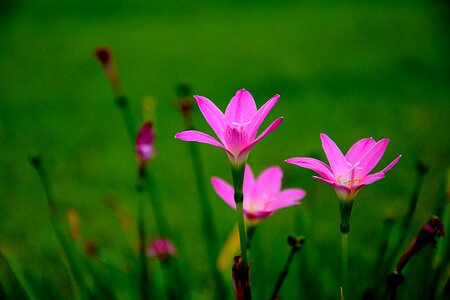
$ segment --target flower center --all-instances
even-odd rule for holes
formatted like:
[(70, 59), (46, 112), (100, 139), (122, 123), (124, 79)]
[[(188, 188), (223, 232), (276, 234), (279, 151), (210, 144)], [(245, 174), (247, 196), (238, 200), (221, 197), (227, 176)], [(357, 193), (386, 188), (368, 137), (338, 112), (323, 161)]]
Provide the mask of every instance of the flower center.
[(236, 127), (227, 126), (224, 136), (227, 148), (230, 151), (235, 155), (239, 155), (240, 151), (248, 145), (248, 134), (244, 129), (243, 127), (249, 123), (249, 122), (242, 124), (234, 122), (231, 123)]
[(349, 167), (345, 173), (341, 175), (339, 175), (336, 179), (339, 184), (346, 185), (346, 186), (351, 188), (352, 187), (360, 184), (361, 180), (357, 170), (362, 170), (363, 168), (359, 166), (360, 162), (359, 161), (352, 165), (351, 163), (347, 162), (347, 164)]

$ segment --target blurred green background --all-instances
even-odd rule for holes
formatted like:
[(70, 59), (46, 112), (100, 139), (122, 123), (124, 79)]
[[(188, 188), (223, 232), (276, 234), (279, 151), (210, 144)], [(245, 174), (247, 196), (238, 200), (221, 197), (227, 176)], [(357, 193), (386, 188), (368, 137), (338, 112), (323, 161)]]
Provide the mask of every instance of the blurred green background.
[[(314, 155), (325, 161), (318, 133), (325, 132), (345, 151), (360, 138), (371, 136), (378, 140), (387, 136), (391, 141), (377, 171), (401, 153), (404, 157), (385, 179), (365, 188), (359, 195), (354, 206), (350, 239), (350, 280), (355, 286), (352, 296), (360, 295), (373, 279), (363, 266), (371, 266), (377, 254), (383, 220), (388, 215), (403, 217), (415, 180), (415, 164), (419, 159), (430, 167), (412, 224), (409, 240), (432, 213), (437, 199), (441, 197), (439, 186), (450, 164), (450, 76), (449, 1), (250, 1), (106, 1), (2, 0), (0, 6), (0, 248), (20, 272), (33, 273), (60, 286), (68, 285), (68, 276), (61, 276), (61, 253), (51, 228), (42, 187), (27, 160), (29, 154), (40, 154), (51, 179), (56, 199), (63, 211), (72, 208), (78, 212), (83, 236), (98, 243), (98, 259), (121, 270), (128, 262), (123, 252), (136, 247), (135, 219), (137, 206), (136, 181), (136, 160), (108, 83), (92, 52), (96, 46), (105, 45), (112, 48), (124, 90), (132, 104), (133, 113), (138, 120), (142, 115), (142, 99), (150, 96), (156, 103), (157, 157), (151, 164), (164, 204), (164, 214), (176, 235), (172, 237), (178, 248), (178, 258), (190, 271), (189, 281), (195, 298), (204, 293), (203, 283), (207, 270), (194, 177), (187, 144), (172, 137), (184, 128), (183, 121), (174, 104), (179, 83), (190, 83), (194, 94), (206, 96), (223, 109), (238, 89), (247, 88), (260, 106), (277, 92), (282, 97), (264, 124), (281, 115), (285, 117), (283, 125), (253, 149), (250, 161), (256, 174), (271, 165), (280, 165), (285, 172), (284, 187), (303, 187), (310, 193), (300, 206), (280, 211), (261, 224), (256, 235), (252, 283), (256, 299), (267, 298), (289, 250), (285, 241), (288, 234), (294, 233), (306, 235), (308, 248), (298, 256), (315, 254), (322, 263), (308, 274), (303, 274), (299, 258), (282, 291), (283, 299), (297, 299), (302, 293), (302, 281), (309, 276), (324, 282), (321, 287), (323, 298), (335, 298), (339, 277), (340, 253), (338, 202), (332, 188), (311, 179), (312, 172), (283, 163), (289, 157)], [(200, 145), (206, 176), (218, 176), (232, 181), (226, 155), (216, 148)], [(215, 194), (208, 184), (208, 190), (218, 228), (218, 239), (224, 241), (234, 225), (235, 215)], [(193, 116), (197, 129), (212, 133), (197, 108)], [(116, 203), (122, 217), (129, 216), (129, 226), (124, 228), (113, 211), (105, 203)], [(149, 241), (154, 227), (153, 220), (148, 218)]]

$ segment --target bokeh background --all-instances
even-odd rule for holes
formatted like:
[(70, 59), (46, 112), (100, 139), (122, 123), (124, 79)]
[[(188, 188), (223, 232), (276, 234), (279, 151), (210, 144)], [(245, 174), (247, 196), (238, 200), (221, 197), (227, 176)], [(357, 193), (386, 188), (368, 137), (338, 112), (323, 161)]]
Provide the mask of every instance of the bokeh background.
[[(415, 165), (420, 160), (429, 167), (407, 241), (431, 215), (442, 194), (441, 184), (450, 164), (450, 80), (449, 1), (357, 1), (175, 1), (99, 0), (95, 1), (1, 0), (0, 10), (0, 249), (20, 274), (32, 274), (62, 289), (68, 299), (75, 296), (60, 248), (51, 228), (43, 190), (27, 159), (28, 155), (40, 154), (51, 180), (57, 202), (63, 211), (74, 209), (79, 216), (82, 235), (98, 244), (97, 260), (122, 271), (130, 261), (123, 253), (136, 247), (136, 159), (109, 85), (93, 53), (95, 46), (106, 45), (112, 49), (124, 90), (131, 102), (135, 120), (143, 120), (143, 102), (150, 101), (157, 134), (157, 156), (151, 164), (163, 200), (164, 214), (175, 234), (172, 238), (178, 249), (178, 259), (185, 266), (194, 299), (211, 297), (204, 283), (208, 276), (193, 169), (186, 143), (173, 139), (175, 133), (184, 130), (182, 118), (175, 105), (177, 86), (184, 82), (192, 86), (192, 93), (206, 96), (223, 109), (238, 89), (245, 88), (253, 94), (259, 107), (277, 92), (282, 97), (264, 124), (281, 115), (285, 117), (283, 124), (252, 151), (250, 163), (257, 174), (269, 166), (280, 165), (285, 172), (284, 187), (303, 187), (310, 193), (299, 206), (280, 211), (261, 224), (256, 234), (252, 283), (256, 299), (268, 298), (289, 251), (286, 236), (293, 233), (305, 235), (307, 240), (282, 291), (283, 299), (297, 299), (315, 287), (318, 299), (335, 298), (339, 280), (340, 248), (338, 203), (333, 189), (311, 179), (312, 172), (284, 163), (286, 158), (312, 155), (325, 161), (318, 133), (325, 132), (345, 151), (360, 138), (371, 136), (378, 140), (387, 136), (391, 141), (378, 170), (402, 153), (403, 159), (383, 180), (365, 188), (359, 195), (354, 206), (350, 239), (350, 281), (354, 287), (350, 294), (356, 299), (373, 281), (370, 271), (377, 256), (385, 216), (401, 217), (405, 214), (416, 177)], [(217, 176), (232, 181), (226, 154), (216, 148), (200, 145), (206, 177)], [(235, 213), (222, 202), (208, 184), (208, 191), (218, 229), (218, 239), (224, 242), (234, 225)], [(212, 133), (197, 108), (193, 119), (198, 129)], [(313, 255), (320, 264), (304, 273), (302, 265)], [(154, 221), (147, 218), (149, 241), (153, 238)], [(126, 299), (134, 296), (123, 288), (121, 295)], [(150, 261), (151, 269), (159, 273), (156, 262)]]

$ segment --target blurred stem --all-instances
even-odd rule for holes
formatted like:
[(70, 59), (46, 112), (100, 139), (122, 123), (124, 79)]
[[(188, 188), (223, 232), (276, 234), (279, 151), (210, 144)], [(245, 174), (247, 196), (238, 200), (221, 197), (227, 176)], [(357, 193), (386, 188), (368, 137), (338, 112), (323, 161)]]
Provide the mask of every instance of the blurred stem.
[(226, 288), (221, 275), (216, 266), (216, 256), (218, 252), (217, 232), (216, 225), (214, 221), (213, 213), (208, 196), (207, 190), (205, 184), (205, 178), (203, 170), (201, 157), (196, 143), (188, 143), (191, 157), (195, 174), (195, 179), (198, 192), (201, 211), (200, 213), (201, 217), (203, 230), (206, 241), (206, 249), (209, 261), (210, 271), (214, 278), (218, 290), (215, 294), (217, 295), (217, 299), (228, 299), (229, 297), (227, 288)]
[[(145, 232), (144, 209), (144, 201), (141, 195), (138, 200), (138, 225), (139, 249), (140, 271), (140, 287), (141, 299), (149, 299), (149, 292), (148, 288), (149, 284), (149, 277), (147, 264), (146, 249), (146, 236)], [(138, 186), (138, 190), (140, 194), (142, 194), (142, 182), (140, 182)]]
[(410, 200), (408, 210), (401, 222), (399, 230), (397, 233), (396, 239), (391, 254), (386, 261), (382, 270), (390, 269), (395, 260), (399, 255), (408, 233), (414, 213), (416, 209), (417, 204), (421, 188), (423, 184), (424, 177), (429, 169), (425, 165), (419, 162), (416, 167), (417, 173), (417, 177), (412, 194)]
[(68, 263), (69, 269), (78, 288), (81, 299), (88, 299), (89, 292), (83, 277), (82, 271), (76, 255), (76, 253), (72, 243), (67, 239), (60, 227), (62, 225), (59, 218), (57, 205), (52, 194), (48, 178), (46, 173), (44, 170), (40, 157), (34, 156), (36, 157), (30, 157), (30, 163), (37, 173), (45, 192), (49, 211), (49, 215), (53, 230), (59, 243), (62, 248)]
[(130, 107), (128, 99), (124, 96), (123, 95), (116, 98), (116, 105), (119, 109), (120, 111), (126, 127), (127, 132), (131, 141), (133, 146), (135, 143), (135, 137), (137, 129), (134, 120)]
[(140, 177), (145, 185), (145, 189), (147, 192), (150, 199), (150, 203), (153, 209), (152, 208), (155, 222), (156, 220), (157, 230), (160, 235), (164, 237), (168, 237), (169, 233), (168, 226), (164, 217), (164, 211), (161, 204), (159, 196), (159, 192), (153, 176), (152, 173), (148, 172), (145, 166), (141, 166), (140, 171)]
[(388, 275), (387, 279), (389, 290), (389, 300), (396, 300), (397, 296), (397, 291), (399, 286), (403, 283), (405, 279), (403, 274), (397, 272), (393, 272)]
[(245, 281), (245, 289), (244, 300), (251, 300), (251, 289), (249, 279), (248, 258), (246, 246), (247, 242), (244, 214), (243, 207), (243, 191), (242, 193), (245, 165), (246, 164), (240, 165), (232, 165), (232, 173), (234, 189), (234, 198), (236, 205), (237, 222), (239, 231), (240, 243), (241, 254), (243, 267), (246, 272), (247, 277)]
[(252, 241), (257, 228), (257, 226), (247, 226), (247, 237), (246, 248), (248, 252), (250, 250)]
[(271, 297), (272, 300), (278, 299), (277, 297), (283, 283), (288, 274), (289, 268), (296, 253), (300, 250), (301, 246), (304, 242), (305, 239), (302, 237), (296, 239), (296, 238), (290, 236), (288, 239), (288, 242), (291, 246), (291, 250), (285, 265), (278, 279)]

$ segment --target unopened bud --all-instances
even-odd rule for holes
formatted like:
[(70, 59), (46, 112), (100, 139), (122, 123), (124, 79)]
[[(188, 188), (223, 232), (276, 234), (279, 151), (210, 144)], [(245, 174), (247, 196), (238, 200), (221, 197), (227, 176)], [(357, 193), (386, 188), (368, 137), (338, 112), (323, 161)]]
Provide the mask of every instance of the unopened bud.
[(154, 241), (149, 247), (147, 251), (147, 255), (150, 257), (156, 258), (162, 260), (166, 260), (169, 256), (173, 256), (177, 254), (175, 248), (169, 240), (161, 238)]
[(155, 133), (151, 122), (146, 122), (140, 129), (137, 136), (136, 141), (136, 152), (141, 165), (144, 165), (147, 161), (155, 156), (154, 145)]
[(106, 47), (99, 47), (94, 50), (94, 54), (101, 64), (103, 69), (104, 70), (113, 90), (115, 95), (120, 98), (122, 95), (122, 93), (114, 62), (112, 58), (111, 50)]
[(440, 237), (445, 235), (444, 230), (444, 226), (440, 218), (436, 216), (431, 217), (427, 223), (423, 225), (421, 229), (414, 239), (412, 243), (400, 258), (397, 264), (396, 268), (396, 272), (400, 273), (411, 257), (417, 253), (430, 243), (435, 248), (437, 242), (435, 239), (436, 237)]

